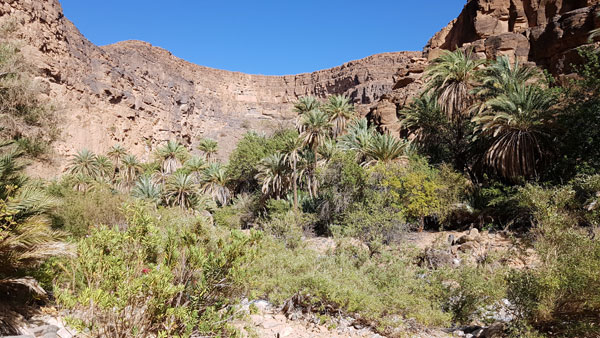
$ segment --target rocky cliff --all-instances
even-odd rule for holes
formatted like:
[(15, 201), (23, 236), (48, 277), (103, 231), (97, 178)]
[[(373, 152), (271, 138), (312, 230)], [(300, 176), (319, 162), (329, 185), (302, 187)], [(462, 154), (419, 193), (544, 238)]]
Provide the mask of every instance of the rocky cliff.
[(193, 147), (199, 137), (210, 137), (219, 140), (222, 158), (232, 149), (238, 139), (248, 130), (271, 131), (279, 125), (293, 122), (292, 104), (299, 96), (310, 95), (322, 97), (332, 94), (344, 94), (352, 98), (359, 111), (364, 113), (393, 87), (397, 70), (410, 62), (412, 58), (421, 56), (422, 52), (400, 52), (375, 55), (330, 69), (304, 74), (284, 76), (251, 75), (208, 68), (189, 63), (174, 56), (167, 51), (144, 42), (130, 41), (99, 47), (89, 42), (63, 14), (60, 4), (57, 0), (7, 0), (0, 2), (0, 21), (17, 25), (16, 37), (23, 42), (23, 51), (29, 61), (38, 68), (44, 91), (57, 104), (62, 119), (63, 135), (56, 145), (58, 164), (64, 164), (67, 156), (84, 147), (100, 152), (118, 142), (142, 157), (158, 144), (169, 139), (177, 139)]
[(599, 0), (469, 0), (459, 16), (432, 38), (422, 52), (400, 52), (375, 55), (330, 69), (307, 74), (280, 76), (251, 75), (202, 67), (177, 58), (167, 51), (143, 42), (130, 41), (99, 47), (89, 42), (64, 15), (58, 0), (5, 0), (0, 2), (0, 22), (15, 23), (17, 38), (23, 41), (23, 51), (29, 61), (37, 67), (44, 92), (56, 103), (62, 119), (62, 136), (56, 147), (58, 168), (50, 168), (48, 173), (57, 173), (69, 155), (84, 147), (100, 152), (118, 142), (143, 157), (159, 144), (169, 139), (177, 139), (193, 147), (199, 137), (217, 138), (221, 146), (221, 158), (228, 154), (241, 136), (248, 130), (269, 131), (293, 121), (292, 104), (298, 97), (309, 94), (324, 97), (331, 94), (344, 94), (351, 97), (361, 113), (366, 114), (383, 129), (395, 133), (400, 129), (395, 112), (421, 90), (423, 74), (428, 62), (447, 49), (472, 47), (479, 57), (493, 58), (501, 54), (547, 68), (557, 74), (567, 72), (569, 64), (577, 61), (576, 48), (588, 42), (589, 31), (600, 25), (595, 13)]
[(569, 73), (571, 64), (576, 64), (580, 59), (576, 48), (589, 43), (589, 32), (600, 25), (600, 21), (596, 15), (600, 0), (469, 0), (459, 16), (443, 29), (432, 37), (424, 49), (424, 58), (409, 64), (397, 74), (398, 80), (391, 92), (383, 96), (379, 103), (370, 112), (370, 118), (384, 130), (396, 133), (400, 127), (395, 112), (407, 103), (408, 99), (419, 92), (424, 65), (438, 56), (445, 50), (452, 50), (458, 48), (472, 48), (479, 58), (495, 58), (503, 54), (524, 63), (530, 63), (549, 70), (556, 75)]

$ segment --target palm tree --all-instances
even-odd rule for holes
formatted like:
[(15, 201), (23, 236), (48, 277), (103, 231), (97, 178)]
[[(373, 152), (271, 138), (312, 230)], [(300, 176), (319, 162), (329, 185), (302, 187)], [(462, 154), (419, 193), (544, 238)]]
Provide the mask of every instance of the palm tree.
[(294, 111), (300, 115), (304, 114), (310, 111), (317, 110), (319, 109), (321, 105), (320, 101), (316, 98), (312, 96), (305, 96), (299, 98), (298, 102), (294, 104)]
[[(300, 132), (300, 137), (303, 141), (303, 145), (309, 147), (315, 155), (315, 160), (313, 163), (313, 170), (312, 175), (315, 175), (317, 167), (317, 149), (323, 142), (328, 135), (330, 124), (328, 115), (320, 110), (311, 110), (300, 116), (298, 123), (298, 128)], [(312, 190), (314, 195), (317, 196), (317, 189), (316, 180), (313, 176), (313, 185)]]
[(146, 175), (142, 175), (138, 180), (132, 190), (132, 196), (136, 198), (146, 200), (158, 205), (162, 198), (162, 186), (152, 180), (150, 176)]
[(293, 199), (293, 203), (294, 209), (297, 213), (298, 207), (298, 181), (299, 177), (298, 172), (298, 163), (300, 159), (300, 152), (304, 146), (303, 141), (299, 136), (294, 135), (289, 137), (285, 141), (285, 150), (284, 161), (290, 165), (292, 169), (292, 179)]
[(96, 155), (92, 152), (86, 149), (82, 149), (75, 155), (73, 157), (71, 161), (69, 170), (71, 174), (79, 174), (90, 177), (94, 179), (98, 178), (100, 175), (100, 169), (96, 160)]
[(178, 142), (170, 140), (163, 146), (159, 147), (156, 151), (156, 156), (161, 162), (161, 166), (163, 174), (169, 175), (175, 172), (188, 157), (188, 152), (186, 148)]
[(139, 175), (142, 171), (142, 167), (141, 164), (135, 155), (131, 155), (127, 154), (122, 160), (122, 166), (123, 168), (121, 174), (122, 179), (122, 183), (128, 190), (132, 184), (136, 181)]
[(474, 97), (470, 92), (477, 86), (480, 73), (480, 68), (486, 60), (475, 60), (471, 49), (465, 51), (458, 49), (453, 52), (447, 51), (439, 57), (434, 60), (427, 70), (425, 76), (428, 82), (426, 87), (427, 91), (432, 91), (432, 95), (438, 98), (441, 109), (447, 116), (451, 124), (452, 135), (454, 139), (452, 143), (452, 154), (456, 168), (460, 170), (467, 169), (468, 155), (468, 149), (465, 138), (471, 131), (470, 118), (474, 110), (472, 108)]
[(22, 285), (39, 294), (44, 294), (44, 291), (34, 279), (29, 277), (24, 277), (23, 272), (38, 266), (51, 256), (70, 254), (70, 249), (65, 243), (61, 242), (62, 234), (53, 230), (48, 215), (55, 205), (54, 199), (35, 187), (27, 185), (27, 180), (21, 171), (26, 167), (21, 163), (17, 163), (20, 156), (19, 152), (7, 147), (9, 143), (0, 142), (0, 288), (9, 288), (15, 285)]
[(112, 147), (111, 147), (107, 153), (107, 155), (113, 162), (115, 166), (115, 171), (116, 173), (119, 169), (120, 171), (121, 161), (122, 159), (127, 153), (126, 149), (119, 144), (117, 144)]
[(207, 138), (203, 138), (199, 140), (198, 149), (203, 152), (205, 156), (205, 160), (210, 163), (211, 161), (212, 163), (213, 156), (217, 153), (218, 149), (218, 142), (212, 139)]
[(342, 95), (331, 95), (328, 102), (324, 108), (325, 112), (329, 115), (332, 126), (333, 138), (336, 138), (341, 135), (346, 131), (346, 126), (348, 121), (353, 119), (356, 115), (354, 107), (350, 101), (346, 96)]
[(195, 202), (195, 198), (198, 193), (198, 187), (194, 182), (192, 176), (184, 172), (178, 171), (168, 178), (165, 188), (165, 198), (170, 205), (177, 205), (184, 209), (189, 209), (193, 208)]
[(506, 94), (514, 90), (532, 80), (539, 77), (540, 73), (535, 67), (524, 66), (516, 60), (511, 64), (510, 59), (506, 56), (500, 56), (481, 72), (481, 84), (474, 89), (474, 93), (482, 100), (481, 110), (485, 109), (485, 101), (503, 94)]
[(226, 170), (220, 163), (216, 162), (210, 164), (204, 171), (202, 179), (202, 191), (207, 194), (211, 196), (215, 201), (219, 203), (223, 206), (227, 204), (231, 196), (231, 192), (227, 187), (228, 179), (226, 174)]
[(447, 114), (451, 120), (461, 120), (464, 116), (469, 114), (469, 108), (472, 102), (471, 90), (476, 86), (479, 73), (478, 69), (485, 63), (485, 60), (475, 60), (471, 49), (464, 51), (458, 48), (455, 52), (447, 51), (437, 58), (433, 60), (431, 65), (427, 70), (425, 76), (428, 81), (427, 90), (433, 90), (434, 94), (438, 98), (443, 111)]
[(199, 183), (201, 176), (202, 173), (206, 167), (206, 162), (201, 158), (196, 156), (192, 156), (189, 160), (184, 163), (184, 167), (183, 167), (194, 179), (197, 183)]
[(281, 153), (278, 152), (268, 156), (260, 161), (258, 165), (258, 173), (256, 174), (256, 178), (262, 186), (261, 192), (268, 196), (274, 196), (279, 200), (284, 193), (288, 186), (289, 167), (286, 165), (285, 156)]
[(521, 177), (529, 178), (535, 176), (537, 166), (544, 155), (543, 142), (548, 136), (546, 130), (550, 122), (551, 117), (549, 110), (554, 103), (554, 97), (542, 89), (534, 86), (520, 85), (514, 90), (487, 101), (485, 110), (472, 120), (476, 125), (476, 133), (490, 138), (490, 144), (484, 155), (485, 163), (506, 179), (514, 179)]
[(7, 199), (9, 194), (17, 187), (24, 185), (26, 179), (22, 172), (25, 168), (25, 165), (18, 160), (24, 155), (23, 151), (19, 150), (15, 147), (9, 147), (15, 142), (11, 141), (9, 142), (0, 142), (0, 199)]
[(405, 153), (407, 148), (408, 142), (396, 138), (388, 134), (381, 134), (377, 133), (370, 144), (367, 149), (367, 157), (371, 159), (371, 160), (362, 164), (369, 165), (378, 162), (389, 163), (402, 157)]
[(401, 117), (400, 124), (409, 132), (409, 138), (417, 141), (420, 143), (427, 143), (431, 137), (435, 137), (438, 133), (434, 133), (445, 121), (442, 110), (438, 102), (437, 98), (429, 93), (425, 93), (415, 98), (405, 109), (400, 112)]
[(103, 178), (104, 179), (108, 179), (114, 172), (113, 164), (110, 159), (106, 156), (102, 155), (98, 155), (97, 157), (96, 155), (96, 162), (98, 169), (99, 177)]
[(70, 182), (73, 187), (74, 190), (83, 193), (92, 190), (94, 181), (91, 177), (83, 174), (75, 174), (70, 177)]
[(322, 159), (321, 164), (327, 163), (331, 159), (338, 153), (342, 150), (341, 149), (338, 144), (338, 143), (335, 139), (330, 137), (326, 137), (323, 142), (318, 149), (318, 153)]
[(357, 156), (357, 161), (362, 162), (366, 159), (367, 152), (376, 134), (376, 132), (374, 128), (368, 126), (368, 121), (364, 118), (357, 120), (348, 127), (348, 132), (340, 137), (339, 142), (340, 149), (356, 151)]

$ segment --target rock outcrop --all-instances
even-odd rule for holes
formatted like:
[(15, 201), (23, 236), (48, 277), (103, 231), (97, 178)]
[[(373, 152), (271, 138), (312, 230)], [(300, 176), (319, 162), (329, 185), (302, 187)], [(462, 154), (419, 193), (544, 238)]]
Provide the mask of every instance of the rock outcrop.
[(63, 120), (61, 140), (55, 144), (59, 164), (64, 164), (67, 156), (84, 147), (100, 152), (119, 142), (142, 157), (159, 144), (169, 139), (177, 139), (193, 147), (199, 137), (210, 137), (220, 141), (221, 157), (225, 156), (248, 129), (267, 132), (294, 120), (292, 104), (299, 96), (312, 95), (323, 97), (332, 94), (345, 94), (351, 98), (363, 114), (394, 86), (396, 70), (410, 62), (411, 58), (421, 56), (422, 52), (400, 52), (375, 55), (330, 69), (304, 74), (284, 76), (251, 75), (208, 68), (189, 63), (174, 56), (167, 51), (144, 42), (130, 41), (99, 47), (88, 41), (64, 15), (58, 0), (13, 0), (0, 2), (0, 20), (18, 28), (14, 36), (23, 42), (23, 51), (29, 61), (38, 68), (45, 94), (56, 102)]
[[(600, 20), (596, 16), (600, 0), (469, 0), (459, 16), (443, 29), (432, 37), (424, 49), (424, 56), (429, 61), (433, 60), (445, 50), (452, 50), (456, 48), (472, 48), (477, 57), (492, 59), (502, 55), (521, 62), (534, 64), (549, 70), (556, 75), (570, 73), (570, 65), (579, 62), (577, 48), (589, 42), (589, 32), (600, 25)], [(407, 103), (407, 97), (411, 97), (421, 89), (416, 84), (420, 83), (420, 77), (423, 72), (421, 63), (414, 60), (408, 66), (406, 74), (400, 74), (392, 92), (383, 96), (379, 103), (372, 109), (369, 116), (380, 128), (394, 133), (400, 129), (395, 112)]]
[(199, 137), (210, 137), (219, 140), (222, 159), (230, 152), (239, 138), (248, 130), (269, 131), (293, 121), (292, 104), (299, 96), (312, 95), (323, 97), (332, 94), (343, 94), (351, 97), (359, 112), (367, 115), (381, 130), (397, 134), (400, 130), (396, 112), (423, 88), (422, 76), (429, 61), (447, 49), (471, 47), (480, 58), (492, 58), (503, 55), (547, 68), (556, 74), (567, 72), (570, 64), (577, 61), (576, 48), (587, 43), (590, 30), (599, 26), (600, 20), (596, 18), (598, 0), (469, 0), (459, 16), (432, 38), (421, 52), (400, 52), (375, 55), (330, 69), (307, 74), (280, 76), (251, 75), (208, 68), (189, 63), (174, 56), (167, 51), (144, 42), (130, 41), (99, 47), (89, 42), (64, 15), (58, 0), (5, 0), (0, 3), (0, 22), (15, 24), (17, 38), (24, 42), (23, 53), (37, 68), (44, 93), (58, 104), (63, 133), (56, 147), (58, 168), (49, 168), (48, 174), (56, 174), (66, 162), (66, 158), (82, 147), (101, 152), (116, 143), (121, 143), (143, 159), (159, 144), (169, 139), (177, 139), (193, 148)]

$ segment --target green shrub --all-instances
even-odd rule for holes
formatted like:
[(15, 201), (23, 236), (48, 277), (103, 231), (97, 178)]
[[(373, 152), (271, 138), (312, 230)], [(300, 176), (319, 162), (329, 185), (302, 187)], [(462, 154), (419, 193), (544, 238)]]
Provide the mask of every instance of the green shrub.
[(442, 310), (442, 305), (436, 298), (440, 285), (419, 277), (423, 271), (414, 265), (414, 254), (409, 251), (384, 252), (371, 258), (367, 257), (363, 254), (357, 254), (361, 249), (350, 250), (346, 247), (331, 254), (322, 254), (301, 246), (292, 249), (288, 248), (280, 241), (265, 239), (258, 254), (249, 267), (249, 273), (255, 277), (246, 281), (252, 297), (266, 297), (276, 304), (280, 304), (297, 294), (312, 304), (312, 310), (324, 314), (336, 314), (340, 312), (357, 316), (368, 322), (372, 321), (383, 332), (390, 332), (395, 328), (404, 326), (402, 318), (412, 318), (420, 324), (430, 326), (450, 326), (451, 315)]
[(129, 200), (128, 196), (111, 191), (107, 186), (99, 185), (85, 193), (79, 192), (67, 187), (61, 187), (57, 184), (49, 188), (50, 192), (56, 196), (60, 197), (60, 207), (56, 209), (53, 215), (53, 225), (77, 237), (86, 236), (92, 228), (102, 225), (117, 225), (121, 226), (125, 224), (126, 219), (122, 211), (122, 207), (125, 202)]
[(291, 210), (286, 212), (274, 214), (267, 220), (260, 223), (260, 228), (269, 234), (285, 243), (287, 247), (294, 248), (299, 246), (305, 233), (311, 231), (315, 220), (312, 214), (308, 214), (300, 212), (296, 213)]
[(593, 218), (594, 209), (584, 205), (575, 187), (586, 187), (585, 181), (590, 183), (589, 187), (595, 187), (596, 177), (587, 177), (568, 185), (550, 188), (529, 185), (520, 190), (520, 200), (522, 205), (530, 210), (533, 224), (533, 234), (537, 236), (534, 245), (539, 258), (539, 264), (533, 269), (513, 273), (509, 279), (509, 296), (517, 308), (521, 321), (543, 332), (551, 331), (562, 336), (587, 336), (600, 334), (598, 327), (600, 311), (600, 274), (600, 243), (590, 231), (580, 226), (583, 220)]
[[(75, 315), (74, 320), (82, 329), (87, 329), (92, 335), (130, 337), (153, 335), (164, 336), (188, 336), (193, 333), (208, 334), (220, 333), (224, 335), (231, 331), (224, 319), (233, 315), (231, 303), (240, 293), (240, 281), (246, 277), (241, 267), (254, 253), (253, 247), (259, 239), (256, 233), (250, 237), (234, 232), (229, 236), (218, 239), (207, 239), (199, 230), (204, 225), (196, 223), (166, 223), (164, 218), (159, 221), (145, 208), (139, 205), (131, 205), (126, 208), (128, 219), (126, 229), (100, 227), (92, 229), (90, 236), (78, 240), (78, 256), (66, 262), (67, 266), (57, 279), (56, 293), (59, 304), (73, 311)], [(206, 245), (206, 240), (213, 241), (212, 245)]]

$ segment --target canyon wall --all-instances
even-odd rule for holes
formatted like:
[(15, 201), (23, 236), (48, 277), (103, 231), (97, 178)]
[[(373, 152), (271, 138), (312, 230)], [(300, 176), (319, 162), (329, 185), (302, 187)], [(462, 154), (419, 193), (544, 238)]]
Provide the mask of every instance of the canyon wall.
[(469, 0), (459, 16), (439, 32), (432, 37), (424, 49), (423, 59), (408, 64), (396, 74), (398, 79), (391, 92), (383, 96), (379, 103), (374, 106), (368, 116), (381, 130), (396, 134), (401, 129), (396, 114), (397, 110), (403, 107), (413, 96), (418, 94), (422, 88), (422, 75), (427, 63), (439, 56), (445, 50), (453, 50), (457, 48), (471, 48), (477, 57), (493, 59), (504, 54), (511, 59), (548, 69), (552, 73), (559, 76), (571, 72), (570, 66), (580, 61), (577, 48), (589, 43), (590, 31), (600, 26), (600, 20), (597, 16), (599, 0)]
[(64, 15), (58, 0), (5, 0), (0, 3), (0, 22), (16, 27), (15, 37), (22, 42), (22, 51), (38, 72), (38, 79), (46, 96), (54, 103), (61, 118), (62, 135), (55, 145), (54, 162), (39, 170), (44, 175), (56, 174), (63, 170), (69, 156), (82, 147), (101, 153), (116, 143), (121, 143), (143, 159), (158, 145), (169, 139), (176, 139), (193, 148), (200, 137), (214, 138), (220, 142), (219, 157), (225, 158), (245, 132), (252, 130), (268, 133), (283, 125), (291, 125), (295, 118), (292, 108), (293, 102), (303, 95), (313, 95), (323, 98), (331, 94), (343, 94), (351, 97), (358, 110), (383, 130), (396, 134), (401, 129), (395, 113), (421, 91), (423, 83), (422, 77), (429, 62), (443, 51), (458, 48), (472, 48), (479, 58), (492, 58), (502, 55), (546, 68), (556, 74), (568, 73), (570, 64), (579, 61), (576, 48), (588, 43), (589, 32), (600, 25), (596, 15), (599, 0), (469, 0), (457, 19), (432, 37), (422, 52), (400, 52), (375, 55), (330, 69), (304, 74), (284, 76), (251, 75), (208, 68), (189, 63), (174, 56), (167, 51), (144, 42), (127, 41), (101, 47), (90, 43)]
[(225, 157), (244, 133), (250, 130), (268, 133), (281, 126), (292, 124), (296, 117), (292, 111), (293, 102), (305, 95), (324, 97), (331, 94), (343, 94), (351, 97), (360, 112), (364, 113), (394, 86), (397, 70), (423, 54), (419, 52), (385, 53), (371, 56), (330, 69), (304, 74), (284, 76), (251, 75), (199, 66), (177, 58), (167, 51), (144, 42), (128, 41), (100, 47), (89, 42), (63, 14), (60, 4), (57, 0), (10, 0), (0, 2), (0, 20), (16, 27), (15, 37), (22, 41), (22, 49), (27, 58), (38, 70), (44, 93), (56, 104), (61, 118), (62, 135), (56, 145), (55, 163), (48, 168), (49, 174), (63, 169), (68, 156), (84, 147), (99, 153), (118, 142), (143, 158), (159, 144), (170, 139), (177, 139), (193, 148), (200, 137), (210, 137), (219, 141), (221, 158)]

